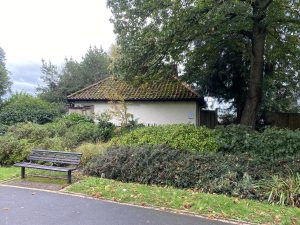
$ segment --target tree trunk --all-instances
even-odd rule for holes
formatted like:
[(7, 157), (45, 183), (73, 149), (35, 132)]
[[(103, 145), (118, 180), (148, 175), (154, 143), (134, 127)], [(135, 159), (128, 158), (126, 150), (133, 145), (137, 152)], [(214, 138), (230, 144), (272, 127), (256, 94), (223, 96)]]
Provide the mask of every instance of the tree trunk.
[(263, 81), (264, 59), (266, 35), (267, 31), (265, 21), (266, 13), (268, 6), (271, 2), (270, 0), (256, 0), (253, 6), (253, 23), (252, 38), (251, 61), (251, 66), (249, 82), (248, 86), (248, 90), (245, 107), (244, 107), (241, 119), (241, 124), (254, 128), (255, 126), (257, 116), (260, 105), (262, 98), (263, 91), (262, 87)]

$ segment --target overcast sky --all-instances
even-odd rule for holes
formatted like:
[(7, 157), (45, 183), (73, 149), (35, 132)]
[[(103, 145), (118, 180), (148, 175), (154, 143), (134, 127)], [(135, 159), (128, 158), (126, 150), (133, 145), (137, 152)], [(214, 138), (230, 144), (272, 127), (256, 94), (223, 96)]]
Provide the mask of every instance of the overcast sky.
[(11, 72), (11, 76), (14, 83), (13, 87), (13, 91), (25, 91), (34, 93), (36, 87), (39, 83), (41, 59), (49, 60), (56, 64), (61, 64), (65, 57), (72, 57), (79, 60), (85, 53), (90, 46), (102, 46), (106, 52), (115, 40), (115, 36), (113, 32), (113, 25), (108, 21), (111, 16), (110, 10), (106, 8), (106, 0), (0, 0), (1, 11), (0, 16), (1, 26), (0, 45), (6, 53), (6, 62), (8, 70)]

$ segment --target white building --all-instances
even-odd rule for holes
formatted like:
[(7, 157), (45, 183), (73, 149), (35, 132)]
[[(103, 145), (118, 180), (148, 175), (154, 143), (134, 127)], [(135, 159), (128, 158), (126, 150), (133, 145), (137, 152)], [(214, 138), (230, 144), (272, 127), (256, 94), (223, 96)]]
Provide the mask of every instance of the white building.
[(130, 114), (140, 123), (147, 125), (174, 124), (178, 124), (182, 123), (200, 125), (200, 108), (204, 107), (205, 103), (202, 97), (194, 91), (186, 84), (182, 82), (177, 78), (164, 79), (150, 82), (137, 86), (128, 83), (114, 77), (109, 77), (74, 93), (68, 96), (67, 100), (70, 106), (69, 113), (75, 112), (87, 115), (100, 115), (103, 113), (108, 113), (112, 116), (111, 121), (119, 125), (122, 114)]

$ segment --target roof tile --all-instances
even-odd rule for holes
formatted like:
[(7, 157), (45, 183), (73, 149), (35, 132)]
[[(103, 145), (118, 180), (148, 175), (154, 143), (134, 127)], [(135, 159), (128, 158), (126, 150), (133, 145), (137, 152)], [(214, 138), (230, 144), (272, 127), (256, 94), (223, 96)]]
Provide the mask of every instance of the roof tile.
[(188, 85), (182, 82), (177, 78), (171, 78), (149, 82), (143, 84), (139, 86), (135, 86), (115, 77), (109, 77), (72, 94), (67, 96), (67, 100), (71, 101), (78, 100), (104, 100), (102, 101), (119, 100), (131, 101), (138, 100), (200, 100), (201, 96), (190, 88)]

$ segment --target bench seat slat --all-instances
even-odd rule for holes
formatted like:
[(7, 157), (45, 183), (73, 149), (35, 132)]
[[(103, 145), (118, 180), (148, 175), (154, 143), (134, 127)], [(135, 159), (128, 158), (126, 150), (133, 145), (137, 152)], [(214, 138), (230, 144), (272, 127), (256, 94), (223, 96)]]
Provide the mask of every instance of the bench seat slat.
[(21, 163), (16, 163), (15, 166), (20, 167), (32, 168), (46, 170), (58, 171), (65, 172), (72, 171), (76, 169), (77, 168), (62, 167), (52, 166), (48, 166), (39, 164), (23, 162)]
[(71, 152), (60, 151), (46, 150), (39, 150), (36, 149), (32, 150), (32, 153), (49, 153), (49, 151), (52, 155), (52, 153), (64, 155), (76, 155), (81, 156), (82, 154), (83, 153)]
[(38, 156), (40, 157), (34, 156), (29, 156), (29, 160), (34, 161), (40, 161), (49, 162), (58, 163), (67, 164), (78, 165), (80, 162), (80, 160), (67, 159), (63, 159), (51, 157), (46, 157)]

